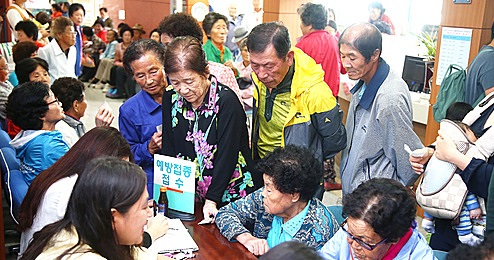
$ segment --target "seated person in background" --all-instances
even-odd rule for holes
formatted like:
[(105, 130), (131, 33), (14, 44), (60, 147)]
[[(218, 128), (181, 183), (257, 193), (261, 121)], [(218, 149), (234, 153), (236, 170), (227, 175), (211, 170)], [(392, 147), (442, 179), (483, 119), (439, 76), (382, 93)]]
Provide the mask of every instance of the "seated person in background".
[(69, 146), (62, 140), (62, 134), (55, 130), (56, 123), (64, 118), (63, 110), (60, 103), (45, 83), (39, 82), (27, 82), (14, 89), (8, 98), (7, 107), (7, 116), (16, 125), (22, 129), (10, 143), (16, 150), (16, 154), (20, 161), (20, 170), (24, 176), (27, 184), (30, 185), (33, 179), (41, 172), (48, 168), (69, 150)]
[[(265, 186), (243, 198), (221, 208), (216, 217), (216, 222), (221, 234), (231, 241), (235, 239), (243, 245), (251, 252), (256, 255), (263, 255), (271, 248), (285, 241), (294, 240), (300, 241), (313, 248), (319, 249), (338, 231), (337, 222), (333, 215), (321, 201), (313, 197), (322, 177), (322, 165), (312, 154), (309, 150), (291, 145), (282, 148), (278, 148), (261, 160), (258, 165), (259, 171), (264, 173), (263, 177)], [(248, 230), (247, 226), (254, 226), (254, 230)]]
[[(62, 133), (64, 141), (71, 147), (73, 146), (75, 142), (85, 134), (86, 130), (83, 123), (79, 120), (84, 116), (87, 106), (87, 102), (84, 91), (85, 87), (82, 82), (74, 78), (67, 77), (63, 77), (56, 80), (52, 85), (51, 89), (56, 97), (61, 102), (65, 114), (65, 118), (56, 124), (56, 129)], [(95, 118), (95, 126), (109, 126), (113, 122), (114, 116), (106, 107), (103, 106), (99, 108)]]
[[(32, 58), (37, 56), (37, 52), (38, 48), (35, 43), (28, 41), (26, 42), (20, 42), (16, 44), (12, 47), (12, 54), (15, 65), (16, 64), (22, 60), (26, 58)], [(12, 85), (15, 86), (19, 85), (18, 79), (16, 73), (14, 72), (9, 75), (9, 80)]]
[(27, 58), (22, 60), (16, 64), (15, 72), (18, 78), (19, 84), (22, 84), (31, 81), (42, 82), (48, 85), (50, 85), (49, 67), (45, 60), (40, 58), (36, 57), (34, 58)]
[(63, 15), (61, 6), (59, 5), (61, 4), (55, 3), (50, 6), (52, 6), (51, 9), (51, 18), (54, 19), (55, 19)]
[[(383, 34), (384, 33), (392, 35), (396, 34), (395, 28), (390, 18), (385, 14), (384, 13), (386, 9), (383, 6), (380, 2), (376, 1), (369, 4), (368, 8), (369, 14), (369, 23), (374, 24), (377, 28), (381, 27), (380, 30)], [(381, 29), (385, 28), (385, 30)]]
[(207, 60), (215, 62), (220, 63), (228, 67), (233, 71), (235, 75), (238, 75), (238, 71), (236, 69), (233, 64), (233, 55), (231, 51), (225, 46), (225, 42), (227, 37), (228, 29), (228, 18), (221, 14), (213, 12), (209, 12), (205, 17), (202, 23), (203, 28), (208, 40), (203, 46), (204, 51), (206, 52), (206, 56)]
[(66, 259), (70, 258), (87, 259), (157, 259), (157, 257), (140, 246), (143, 240), (144, 227), (153, 213), (148, 206), (148, 194), (146, 188), (146, 176), (140, 167), (132, 163), (116, 158), (107, 157), (93, 159), (81, 173), (74, 187), (67, 206), (67, 211), (63, 219), (45, 227), (41, 231), (34, 234), (32, 242), (24, 253), (21, 259)]
[(99, 59), (101, 54), (106, 49), (106, 45), (99, 37), (95, 35), (92, 28), (88, 27), (83, 27), (82, 31), (87, 40), (83, 46), (82, 69), (82, 73), (79, 77), (80, 81), (87, 82), (94, 77), (97, 71), (97, 68), (99, 64)]
[[(80, 142), (76, 143), (68, 152), (53, 165), (45, 171), (42, 172), (32, 183), (21, 206), (19, 218), (19, 228), (22, 233), (21, 237), (20, 256), (25, 251), (29, 244), (34, 233), (40, 230), (45, 226), (61, 219), (64, 217), (69, 199), (76, 181), (84, 172), (85, 167), (92, 159), (106, 156), (110, 156), (125, 160), (133, 161), (133, 157), (128, 144), (117, 129), (110, 127), (96, 127), (82, 137)], [(148, 225), (148, 235), (152, 238), (147, 237), (146, 240), (150, 241), (159, 237), (165, 233), (167, 228), (167, 221), (158, 221), (160, 218), (154, 218)], [(149, 225), (162, 222), (159, 227)]]
[(150, 37), (149, 38), (158, 42), (161, 43), (161, 35), (157, 28), (153, 29), (150, 33)]
[(27, 42), (27, 41), (35, 43), (38, 48), (46, 46), (45, 45), (45, 44), (38, 41), (38, 28), (34, 22), (27, 20), (26, 21), (22, 21), (18, 22), (15, 28), (18, 38), (18, 42)]
[(417, 207), (413, 193), (396, 180), (382, 178), (374, 178), (363, 183), (352, 192), (344, 197), (342, 215), (347, 216), (346, 220), (340, 225), (340, 229), (329, 242), (324, 245), (319, 254), (326, 259), (338, 259), (342, 260), (363, 259), (434, 259), (432, 250), (428, 245), (424, 236), (418, 231), (415, 219)]
[(13, 59), (16, 64), (24, 59), (37, 57), (37, 52), (38, 48), (35, 43), (27, 41), (28, 42), (20, 42), (16, 44), (12, 47), (12, 53)]
[(126, 93), (125, 88), (125, 84), (129, 78), (129, 80), (133, 80), (125, 71), (123, 63), (123, 57), (126, 50), (131, 44), (133, 40), (132, 39), (135, 31), (128, 27), (124, 27), (119, 31), (123, 41), (117, 45), (114, 58), (114, 63), (108, 78), (108, 84), (103, 85), (103, 91), (104, 93), (108, 92), (106, 96), (110, 98), (123, 98)]
[(245, 110), (252, 110), (253, 102), (253, 97), (254, 87), (252, 83), (251, 75), (253, 71), (251, 67), (250, 61), (250, 57), (249, 52), (247, 46), (247, 40), (245, 39), (240, 42), (240, 53), (242, 57), (242, 61), (235, 63), (235, 66), (239, 72), (239, 76), (237, 79), (242, 97), (243, 104)]
[(8, 97), (12, 91), (14, 89), (13, 88), (12, 84), (8, 81), (9, 75), (9, 71), (6, 59), (1, 55), (0, 56), (0, 126), (2, 129), (6, 129), (6, 105)]
[[(177, 13), (166, 17), (160, 22), (158, 29), (161, 34), (161, 43), (165, 45), (171, 42), (175, 37), (184, 36), (193, 36), (201, 42), (203, 41), (203, 32), (197, 20), (189, 14), (183, 13)], [(232, 70), (228, 67), (222, 64), (208, 60), (209, 69), (211, 74), (216, 76), (218, 81), (219, 82), (227, 86), (235, 92), (241, 102), (242, 100), (240, 90)]]
[(108, 43), (107, 38), (107, 31), (104, 27), (104, 23), (101, 19), (97, 18), (92, 27), (93, 31), (94, 29), (94, 34), (105, 43)]
[(323, 258), (317, 254), (317, 251), (313, 248), (309, 247), (302, 243), (294, 240), (290, 241), (284, 242), (278, 245), (271, 249), (265, 254), (260, 257), (259, 260), (284, 260), (288, 259), (293, 260), (323, 260)]
[(109, 81), (112, 67), (113, 67), (115, 54), (117, 45), (119, 44), (117, 40), (117, 33), (113, 30), (109, 30), (107, 34), (107, 38), (109, 42), (104, 51), (99, 58), (99, 64), (95, 75), (91, 82), (93, 84), (97, 83), (101, 79), (103, 83)]
[(39, 57), (45, 60), (49, 65), (50, 71), (49, 71), (51, 82), (60, 77), (67, 76), (76, 78), (75, 70), (76, 56), (76, 50), (74, 46), (76, 33), (74, 29), (74, 25), (72, 21), (65, 17), (59, 17), (52, 22), (51, 32), (54, 39), (44, 47), (39, 49), (38, 53)]

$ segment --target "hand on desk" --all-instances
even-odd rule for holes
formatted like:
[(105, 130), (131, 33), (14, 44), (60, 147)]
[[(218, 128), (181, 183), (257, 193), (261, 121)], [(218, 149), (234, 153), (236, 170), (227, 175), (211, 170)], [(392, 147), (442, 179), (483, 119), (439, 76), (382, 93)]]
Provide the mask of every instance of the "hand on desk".
[(166, 217), (161, 215), (156, 215), (158, 216), (153, 217), (148, 220), (147, 229), (146, 231), (148, 232), (152, 239), (154, 241), (160, 237), (166, 234), (168, 230), (168, 221)]
[(266, 239), (260, 239), (253, 236), (249, 233), (245, 233), (241, 234), (236, 237), (237, 241), (241, 243), (243, 245), (252, 253), (257, 256), (265, 254), (269, 249), (269, 247)]
[(209, 223), (214, 223), (214, 219), (218, 211), (215, 201), (207, 200), (207, 198), (203, 207), (203, 213), (204, 219), (205, 221), (209, 221)]

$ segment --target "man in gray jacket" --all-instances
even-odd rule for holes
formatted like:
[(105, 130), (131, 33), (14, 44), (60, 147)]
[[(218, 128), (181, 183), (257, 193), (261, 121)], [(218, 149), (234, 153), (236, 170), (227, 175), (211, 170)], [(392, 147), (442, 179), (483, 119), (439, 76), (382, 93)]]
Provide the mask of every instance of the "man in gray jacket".
[(339, 46), (342, 62), (348, 73), (349, 79), (360, 80), (351, 90), (353, 95), (350, 104), (346, 124), (348, 145), (343, 151), (340, 165), (343, 195), (351, 192), (362, 183), (373, 178), (389, 178), (397, 180), (406, 185), (412, 185), (418, 176), (413, 170), (409, 162), (409, 155), (404, 149), (404, 144), (408, 144), (413, 150), (424, 147), (413, 130), (412, 121), (412, 105), (410, 95), (406, 84), (399, 75), (390, 70), (390, 66), (380, 57), (382, 49), (382, 35), (376, 27), (368, 23), (360, 23), (348, 27), (342, 34), (339, 41)]

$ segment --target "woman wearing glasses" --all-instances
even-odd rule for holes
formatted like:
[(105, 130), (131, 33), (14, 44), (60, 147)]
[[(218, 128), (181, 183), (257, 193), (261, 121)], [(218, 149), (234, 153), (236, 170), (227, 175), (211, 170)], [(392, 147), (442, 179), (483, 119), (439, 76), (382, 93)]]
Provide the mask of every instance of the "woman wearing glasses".
[(345, 196), (343, 202), (343, 214), (348, 217), (342, 224), (340, 229), (330, 241), (324, 245), (319, 253), (326, 259), (348, 259), (368, 260), (391, 259), (434, 259), (433, 252), (425, 239), (419, 232), (415, 221), (416, 211), (416, 205), (414, 196), (407, 188), (395, 180), (382, 178), (374, 178), (362, 184), (350, 194)]
[(7, 116), (16, 125), (22, 129), (10, 143), (16, 150), (17, 156), (20, 160), (20, 170), (24, 176), (26, 182), (29, 186), (34, 178), (42, 171), (48, 168), (68, 151), (69, 147), (62, 139), (62, 134), (55, 130), (55, 124), (64, 118), (63, 110), (60, 102), (55, 97), (47, 84), (40, 82), (28, 82), (22, 84), (13, 90), (8, 98), (6, 110), (7, 110)]

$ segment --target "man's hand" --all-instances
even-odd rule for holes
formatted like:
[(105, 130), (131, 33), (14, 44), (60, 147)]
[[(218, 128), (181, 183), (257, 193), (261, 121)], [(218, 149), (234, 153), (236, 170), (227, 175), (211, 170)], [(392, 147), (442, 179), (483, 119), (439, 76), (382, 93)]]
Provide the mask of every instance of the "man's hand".
[(266, 253), (269, 249), (269, 247), (266, 239), (260, 239), (253, 236), (249, 233), (244, 233), (237, 236), (236, 239), (243, 245), (252, 253), (255, 255), (262, 255)]
[(417, 157), (413, 156), (410, 155), (409, 160), (414, 171), (418, 174), (422, 174), (424, 170), (424, 165), (429, 161), (432, 156), (435, 150), (429, 147), (425, 147), (421, 149), (425, 150), (425, 151), (421, 157)]
[(114, 115), (106, 108), (104, 107), (100, 107), (95, 117), (95, 124), (97, 127), (102, 126), (110, 126), (114, 119)]
[(160, 237), (166, 234), (168, 230), (168, 221), (166, 217), (162, 215), (158, 215), (154, 217), (153, 217), (148, 220), (147, 229), (146, 231), (148, 232), (152, 239), (154, 241)]
[(155, 132), (151, 138), (151, 139), (148, 146), (148, 151), (149, 151), (151, 155), (153, 155), (157, 152), (161, 150), (162, 144), (162, 133), (160, 130), (159, 132)]

